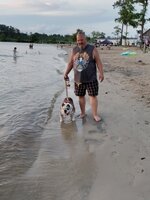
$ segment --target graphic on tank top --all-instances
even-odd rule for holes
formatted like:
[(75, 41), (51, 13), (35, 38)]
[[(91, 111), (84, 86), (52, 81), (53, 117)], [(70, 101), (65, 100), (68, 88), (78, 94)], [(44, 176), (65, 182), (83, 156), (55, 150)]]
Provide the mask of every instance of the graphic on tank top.
[(80, 72), (86, 69), (88, 65), (89, 61), (89, 56), (86, 52), (82, 52), (82, 53), (77, 52), (74, 56), (74, 68), (79, 72)]

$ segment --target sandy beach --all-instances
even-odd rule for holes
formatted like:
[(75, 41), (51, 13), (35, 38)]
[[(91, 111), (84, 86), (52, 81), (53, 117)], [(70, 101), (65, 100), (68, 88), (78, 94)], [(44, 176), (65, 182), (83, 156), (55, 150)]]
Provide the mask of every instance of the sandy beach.
[[(150, 75), (150, 53), (144, 53), (137, 48), (133, 48), (113, 47), (109, 50), (104, 47), (103, 49), (98, 48), (104, 68), (105, 80), (100, 84), (99, 105), (99, 112), (101, 115), (103, 121), (96, 125), (90, 117), (89, 117), (84, 125), (84, 132), (86, 136), (86, 141), (89, 145), (90, 151), (94, 153), (96, 161), (97, 170), (97, 174), (94, 180), (87, 199), (92, 200), (148, 200), (150, 195), (150, 144), (150, 83), (149, 79)], [(121, 52), (131, 51), (137, 54), (130, 56), (122, 56)], [(70, 48), (66, 49), (69, 55), (70, 52)], [(89, 116), (90, 116), (90, 108), (87, 112)], [(68, 54), (65, 59), (68, 60)]]

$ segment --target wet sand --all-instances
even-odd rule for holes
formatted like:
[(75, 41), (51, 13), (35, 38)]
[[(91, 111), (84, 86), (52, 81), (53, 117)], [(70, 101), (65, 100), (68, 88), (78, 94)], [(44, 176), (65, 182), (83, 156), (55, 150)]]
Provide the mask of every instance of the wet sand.
[[(150, 184), (150, 144), (150, 79), (149, 81), (150, 73), (150, 52), (145, 54), (136, 48), (131, 48), (113, 47), (109, 50), (104, 47), (103, 49), (98, 49), (103, 63), (105, 74), (105, 78), (104, 82), (100, 84), (99, 105), (99, 112), (102, 118), (102, 122), (95, 124), (90, 116), (90, 108), (88, 111), (88, 117), (89, 117), (84, 126), (84, 134), (86, 138), (86, 142), (90, 145), (90, 149), (95, 156), (96, 168), (96, 175), (87, 198), (89, 200), (121, 200), (131, 199), (134, 200), (145, 200), (149, 198), (150, 194), (149, 186)], [(132, 51), (136, 52), (136, 55), (128, 56), (121, 56), (121, 52)]]

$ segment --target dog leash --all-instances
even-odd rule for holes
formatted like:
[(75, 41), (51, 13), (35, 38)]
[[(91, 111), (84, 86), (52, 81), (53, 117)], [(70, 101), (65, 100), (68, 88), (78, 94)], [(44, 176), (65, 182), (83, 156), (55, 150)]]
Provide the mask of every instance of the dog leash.
[(68, 100), (68, 87), (70, 87), (70, 82), (68, 77), (66, 80), (65, 78), (65, 83), (66, 93), (66, 97)]

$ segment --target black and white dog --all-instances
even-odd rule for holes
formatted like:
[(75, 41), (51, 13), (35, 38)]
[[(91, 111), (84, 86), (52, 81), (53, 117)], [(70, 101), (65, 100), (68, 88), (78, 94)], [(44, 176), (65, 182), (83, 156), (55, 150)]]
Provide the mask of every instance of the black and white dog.
[(69, 123), (70, 122), (75, 121), (75, 108), (73, 100), (71, 97), (66, 97), (63, 102), (60, 109), (60, 122), (65, 122)]

